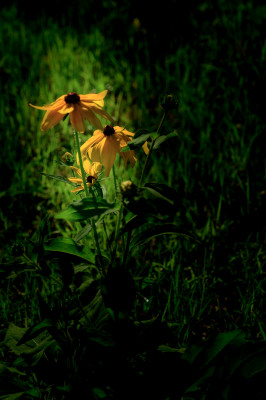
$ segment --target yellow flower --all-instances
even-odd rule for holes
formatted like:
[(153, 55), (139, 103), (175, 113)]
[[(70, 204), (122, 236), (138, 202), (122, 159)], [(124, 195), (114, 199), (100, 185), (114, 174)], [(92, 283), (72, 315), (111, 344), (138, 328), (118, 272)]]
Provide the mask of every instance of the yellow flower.
[(81, 133), (85, 132), (84, 118), (86, 119), (98, 129), (103, 129), (100, 120), (96, 117), (95, 113), (113, 122), (112, 117), (101, 108), (105, 105), (103, 99), (109, 91), (105, 90), (103, 92), (96, 94), (88, 94), (84, 95), (73, 92), (61, 96), (54, 102), (48, 105), (40, 106), (36, 106), (29, 103), (29, 105), (37, 109), (43, 110), (47, 111), (41, 123), (41, 131), (46, 131), (58, 124), (68, 113), (70, 116), (70, 122), (75, 130)]
[[(94, 185), (98, 177), (98, 175), (102, 168), (101, 164), (97, 162), (94, 163), (90, 164), (91, 163), (84, 165), (84, 169), (88, 176), (86, 178), (87, 184), (86, 182), (87, 187)], [(67, 179), (71, 182), (72, 182), (80, 184), (81, 185), (75, 188), (76, 189), (71, 190), (72, 193), (77, 192), (85, 189), (84, 188), (82, 177), (82, 173), (80, 169), (76, 167), (72, 166), (70, 166), (79, 177), (80, 178), (71, 177)]]
[[(119, 153), (123, 159), (126, 167), (128, 160), (133, 168), (137, 159), (136, 158), (134, 150), (126, 151), (121, 153), (121, 149), (126, 146), (129, 141), (131, 141), (134, 134), (119, 126), (114, 126), (106, 125), (103, 130), (96, 130), (91, 138), (86, 141), (80, 148), (82, 157), (83, 164), (89, 162), (87, 156), (87, 152), (90, 159), (94, 162), (101, 162), (104, 166), (105, 170), (105, 174), (108, 178), (111, 169), (114, 164), (115, 158), (117, 153)], [(143, 148), (146, 154), (148, 153), (147, 143), (143, 144)], [(78, 155), (77, 160), (79, 164)]]

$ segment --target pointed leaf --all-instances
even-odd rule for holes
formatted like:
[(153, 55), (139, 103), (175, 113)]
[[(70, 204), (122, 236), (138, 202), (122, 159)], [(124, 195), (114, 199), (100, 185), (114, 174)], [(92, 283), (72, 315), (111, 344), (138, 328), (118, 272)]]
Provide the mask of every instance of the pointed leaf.
[(175, 201), (177, 197), (177, 193), (175, 190), (168, 186), (164, 184), (158, 183), (146, 183), (143, 188), (147, 190), (155, 196), (160, 198), (166, 201), (172, 205), (174, 205)]
[(232, 342), (237, 340), (242, 342), (243, 341), (244, 333), (237, 329), (233, 330), (235, 331), (219, 333), (210, 347), (208, 347), (204, 355), (204, 360), (202, 360), (201, 367), (203, 368), (209, 364), (222, 350)]
[(122, 152), (132, 150), (143, 145), (149, 138), (152, 134), (150, 133), (146, 133), (148, 134), (143, 134), (138, 137), (134, 139), (133, 139), (126, 144), (128, 145), (121, 149)]
[(175, 131), (172, 132), (167, 135), (162, 135), (157, 138), (156, 138), (153, 148), (155, 150), (164, 142), (167, 140), (171, 139), (169, 138), (177, 137), (178, 135), (179, 134)]
[(83, 221), (87, 219), (91, 218), (95, 216), (100, 216), (100, 215), (114, 207), (114, 203), (109, 203), (102, 198), (97, 198), (97, 200), (90, 198), (83, 198), (82, 200), (76, 201), (69, 205), (67, 209), (55, 215), (55, 218), (60, 219), (64, 219), (72, 221)]
[(51, 240), (44, 244), (44, 250), (49, 251), (53, 251), (65, 253), (80, 257), (91, 263), (94, 263), (94, 255), (87, 247), (78, 245), (75, 241), (70, 238), (59, 237)]
[(17, 346), (19, 346), (25, 343), (39, 335), (39, 333), (47, 329), (48, 328), (53, 326), (53, 323), (51, 319), (45, 318), (47, 319), (45, 319), (39, 323), (29, 328), (22, 337), (17, 343)]

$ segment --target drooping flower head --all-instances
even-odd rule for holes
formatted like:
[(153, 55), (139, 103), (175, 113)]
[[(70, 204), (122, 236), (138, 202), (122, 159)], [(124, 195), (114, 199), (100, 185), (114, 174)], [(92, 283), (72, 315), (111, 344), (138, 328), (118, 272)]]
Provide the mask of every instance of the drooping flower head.
[[(99, 174), (102, 168), (102, 164), (96, 162), (91, 164), (90, 163), (85, 165), (84, 169), (87, 175), (86, 179), (86, 183), (87, 187), (90, 187), (97, 182), (98, 174)], [(69, 181), (75, 183), (80, 184), (74, 189), (70, 191), (72, 192), (78, 192), (85, 189), (84, 188), (82, 177), (82, 173), (80, 169), (76, 167), (72, 166), (69, 167), (79, 176), (79, 178), (73, 177), (68, 178)]]
[(85, 128), (84, 119), (88, 120), (93, 125), (98, 129), (103, 129), (102, 125), (99, 119), (95, 114), (97, 114), (104, 118), (113, 122), (113, 118), (108, 113), (101, 108), (104, 106), (104, 98), (108, 91), (104, 90), (103, 92), (96, 94), (88, 94), (84, 95), (73, 92), (63, 95), (54, 102), (48, 105), (41, 106), (37, 106), (30, 104), (29, 105), (37, 109), (46, 110), (46, 114), (45, 114), (41, 124), (41, 131), (45, 132), (56, 125), (68, 114), (70, 115), (70, 122), (74, 129), (81, 133), (85, 133)]
[[(133, 168), (136, 162), (136, 158), (134, 150), (126, 151), (121, 153), (121, 149), (126, 146), (128, 142), (132, 140), (134, 133), (130, 132), (122, 127), (116, 126), (106, 125), (103, 130), (98, 130), (94, 131), (93, 136), (89, 139), (80, 147), (83, 164), (89, 161), (86, 155), (94, 162), (101, 162), (105, 169), (105, 174), (108, 178), (111, 169), (114, 164), (116, 155), (118, 152), (123, 159), (126, 167), (128, 160)], [(143, 146), (144, 151), (148, 152), (147, 144), (146, 146)], [(79, 164), (78, 155), (77, 160)]]

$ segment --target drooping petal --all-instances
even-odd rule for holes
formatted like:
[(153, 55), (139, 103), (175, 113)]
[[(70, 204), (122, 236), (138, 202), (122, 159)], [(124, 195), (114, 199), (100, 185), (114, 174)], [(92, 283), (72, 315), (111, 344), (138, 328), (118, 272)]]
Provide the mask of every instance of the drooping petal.
[(51, 110), (57, 108), (63, 107), (64, 103), (65, 105), (64, 99), (65, 95), (61, 96), (56, 100), (57, 101), (51, 103), (47, 105), (39, 106), (34, 105), (30, 103), (29, 104), (31, 107), (42, 110)]
[(85, 131), (85, 127), (82, 116), (80, 110), (80, 108), (76, 105), (78, 104), (74, 104), (74, 109), (70, 114), (70, 122), (73, 127), (77, 132), (84, 133)]
[(110, 173), (110, 171), (114, 164), (117, 151), (116, 145), (114, 143), (112, 139), (112, 136), (108, 137), (107, 137), (102, 150), (101, 154), (102, 158), (102, 162), (104, 166), (105, 170), (105, 174), (107, 178), (108, 177)]
[(89, 148), (94, 145), (98, 143), (105, 137), (102, 131), (100, 130), (95, 130), (92, 137), (87, 140), (80, 148), (81, 152), (81, 154), (86, 155)]
[(143, 144), (142, 148), (144, 151), (147, 156), (149, 152), (149, 150), (148, 146), (147, 141)]
[(80, 169), (76, 167), (72, 166), (69, 167), (74, 170), (75, 174), (76, 172), (81, 178), (82, 176), (82, 174)]
[(102, 169), (102, 164), (99, 162), (93, 162), (91, 166), (91, 170), (90, 175), (97, 177), (100, 172)]
[(87, 175), (92, 175), (91, 172), (91, 163), (88, 157), (86, 156), (82, 157), (82, 159), (83, 167)]
[(64, 115), (59, 113), (57, 110), (57, 109), (53, 110), (48, 110), (44, 116), (44, 117), (41, 124), (41, 131), (45, 132), (56, 125), (63, 119)]
[(102, 130), (103, 128), (102, 124), (100, 121), (89, 108), (87, 108), (84, 106), (83, 106), (80, 108), (82, 117), (86, 119), (87, 120), (98, 129)]
[(96, 162), (101, 163), (102, 158), (102, 154), (105, 143), (107, 138), (104, 136), (101, 141), (100, 141), (93, 146), (88, 148), (88, 155), (92, 162)]
[(137, 160), (134, 150), (130, 150), (128, 155), (131, 166), (134, 167), (135, 164)]
[(102, 108), (95, 105), (94, 105), (90, 106), (90, 108), (91, 110), (99, 115), (104, 118), (110, 120), (113, 124), (114, 122), (114, 121), (112, 117), (104, 110)]
[(78, 187), (70, 191), (73, 193), (78, 192), (84, 189), (84, 187), (82, 186), (78, 186)]

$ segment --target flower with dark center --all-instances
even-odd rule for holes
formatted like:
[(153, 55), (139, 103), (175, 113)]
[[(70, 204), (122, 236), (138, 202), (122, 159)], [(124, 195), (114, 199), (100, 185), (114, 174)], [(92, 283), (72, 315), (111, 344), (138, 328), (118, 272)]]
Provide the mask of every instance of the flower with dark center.
[[(98, 174), (99, 174), (102, 168), (102, 167), (101, 163), (95, 162), (96, 163), (88, 164), (84, 165), (84, 169), (85, 171), (88, 175), (86, 178), (86, 183), (87, 187), (90, 187), (97, 182)], [(70, 168), (80, 177), (72, 177), (68, 178), (69, 181), (75, 183), (80, 184), (74, 189), (70, 191), (72, 192), (78, 192), (85, 189), (84, 188), (82, 176), (82, 173), (80, 169), (76, 167), (72, 166)]]
[[(132, 140), (134, 133), (130, 132), (122, 127), (106, 125), (103, 130), (96, 130), (91, 138), (88, 139), (80, 148), (82, 157), (83, 165), (89, 163), (89, 159), (95, 162), (100, 162), (104, 165), (105, 171), (105, 175), (108, 177), (113, 166), (115, 161), (116, 154), (119, 153), (123, 159), (126, 167), (128, 160), (133, 168), (135, 164), (137, 159), (136, 158), (134, 150), (125, 151), (123, 152), (121, 151), (123, 147), (127, 146), (127, 143)], [(143, 149), (147, 155), (148, 149), (147, 142), (143, 145)], [(79, 163), (78, 155), (77, 157), (77, 162)]]
[(84, 95), (71, 92), (58, 98), (56, 101), (48, 105), (41, 106), (37, 106), (30, 104), (29, 105), (37, 109), (46, 110), (46, 114), (45, 114), (41, 124), (41, 131), (46, 131), (58, 124), (68, 113), (70, 116), (70, 122), (75, 130), (81, 133), (85, 132), (85, 128), (84, 119), (88, 120), (93, 125), (98, 129), (104, 129), (99, 119), (95, 114), (97, 114), (104, 118), (114, 122), (112, 117), (107, 112), (103, 110), (104, 102), (103, 100), (108, 91), (104, 90), (103, 92), (96, 94), (88, 94)]

